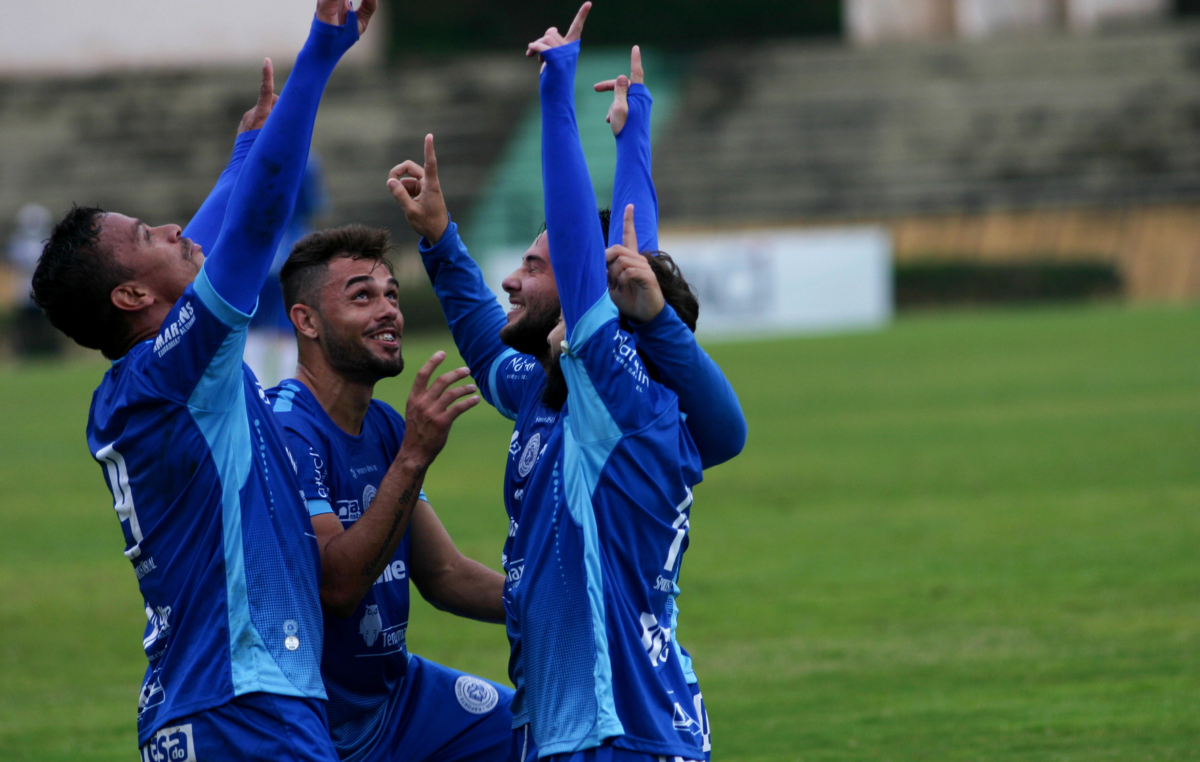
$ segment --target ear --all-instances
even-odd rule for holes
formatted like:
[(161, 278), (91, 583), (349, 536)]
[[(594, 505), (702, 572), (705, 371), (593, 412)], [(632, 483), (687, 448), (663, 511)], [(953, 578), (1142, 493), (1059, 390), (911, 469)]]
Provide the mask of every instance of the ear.
[(110, 295), (110, 300), (115, 307), (124, 312), (138, 312), (152, 305), (155, 300), (148, 290), (138, 283), (132, 281), (121, 284), (114, 288)]
[(318, 335), (316, 310), (309, 306), (301, 303), (293, 304), (289, 312), (289, 318), (295, 327), (299, 335), (311, 340), (316, 340)]

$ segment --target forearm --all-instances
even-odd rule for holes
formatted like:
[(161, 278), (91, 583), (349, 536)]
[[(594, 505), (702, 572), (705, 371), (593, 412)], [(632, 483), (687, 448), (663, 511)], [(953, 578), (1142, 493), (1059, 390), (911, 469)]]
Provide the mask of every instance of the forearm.
[(492, 405), (497, 405), (488, 377), (491, 366), (506, 349), (498, 334), (506, 323), (504, 310), (486, 284), (479, 267), (470, 256), (458, 233), (457, 226), (452, 220), (436, 244), (430, 245), (427, 239), (421, 238), (419, 249), (424, 265), (449, 326), (457, 348), (471, 371), (485, 399)]
[(638, 348), (657, 367), (660, 382), (678, 396), (680, 409), (687, 417), (685, 423), (699, 451), (704, 469), (720, 464), (739, 454), (744, 446), (747, 434), (747, 424), (735, 392), (719, 367), (697, 342), (694, 335), (668, 304), (651, 322), (633, 327), (638, 339)]
[(604, 241), (597, 220), (597, 204), (580, 141), (574, 103), (574, 82), (579, 46), (577, 42), (546, 50), (542, 55), (546, 64), (540, 83), (542, 115), (542, 167), (549, 249), (569, 338), (581, 317), (607, 292), (607, 272), (604, 255)]
[(351, 11), (343, 28), (333, 26), (314, 19), (308, 40), (298, 56), (291, 75), (277, 103), (248, 156), (230, 195), (226, 220), (206, 267), (208, 278), (217, 292), (237, 309), (247, 312), (253, 308), (292, 210), (305, 168), (316, 114), (325, 85), (342, 54), (357, 40), (357, 20)]
[(453, 564), (437, 573), (423, 585), (417, 585), (423, 597), (438, 609), (460, 616), (492, 623), (502, 623), (506, 620), (502, 601), (504, 582), (504, 576), (480, 563), (460, 554)]
[(212, 190), (183, 232), (184, 237), (188, 238), (201, 245), (205, 251), (211, 251), (221, 231), (227, 210), (229, 198), (244, 162), (261, 130), (250, 130), (237, 135), (231, 159)]
[(330, 540), (322, 551), (321, 599), (323, 607), (339, 616), (350, 616), (392, 558), (407, 529), (421, 492), (427, 465), (417, 459), (406, 457), (403, 452), (393, 463), (381, 482), (376, 495), (361, 517), (347, 529)]
[[(616, 137), (617, 160), (611, 209), (614, 221), (620, 217), (629, 203), (635, 206), (635, 224), (640, 252), (658, 252), (658, 203), (652, 175), (652, 159), (650, 125), (653, 99), (643, 84), (631, 84), (627, 97), (628, 113), (625, 125)], [(608, 246), (621, 244), (622, 229), (620, 225), (609, 224)]]

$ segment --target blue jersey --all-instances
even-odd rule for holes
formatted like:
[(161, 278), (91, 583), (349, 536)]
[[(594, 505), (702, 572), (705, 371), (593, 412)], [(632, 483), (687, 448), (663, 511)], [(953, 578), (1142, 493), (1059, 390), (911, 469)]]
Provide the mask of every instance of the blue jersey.
[(188, 230), (211, 252), (197, 276), (168, 313), (156, 338), (136, 345), (115, 362), (94, 394), (87, 429), (88, 446), (106, 476), (125, 538), (125, 553), (135, 569), (148, 618), (143, 644), (149, 662), (138, 708), (139, 746), (170, 720), (222, 705), (239, 696), (256, 692), (325, 699), (319, 668), (322, 646), (318, 550), (284, 434), (271, 412), (266, 396), (240, 360), (255, 302), (298, 191), (321, 93), (339, 58), (359, 38), (356, 17), (352, 10), (341, 27), (316, 20), (267, 124), (259, 134), (239, 138), (233, 161)]
[(301, 697), (325, 698), (319, 672), (322, 632), (318, 594), (319, 556), (293, 464), (266, 397), (241, 360), (249, 317), (228, 304), (209, 284), (205, 267), (168, 316), (158, 337), (139, 344), (113, 365), (94, 394), (87, 430), (89, 448), (104, 470), (125, 537), (125, 554), (134, 566), (148, 619), (143, 644), (149, 662), (138, 708), (139, 745), (170, 719), (221, 705), (244, 693), (262, 692)]
[[(374, 743), (383, 730), (408, 669), (406, 634), (409, 612), (409, 575), (410, 534), (407, 530), (391, 561), (349, 618), (324, 616), (325, 640), (321, 671), (329, 697), (328, 712), (333, 740), (343, 758)], [(269, 392), (273, 410), (286, 432), (299, 466), (300, 482), (311, 516), (332, 511), (348, 529), (366, 511), (400, 448), (406, 427), (403, 418), (386, 403), (372, 399), (358, 436), (345, 433), (331, 419), (310, 390), (298, 381), (288, 380)], [(427, 500), (422, 490), (419, 499)]]
[(512, 650), (510, 670), (517, 683), (513, 722), (528, 721), (541, 756), (591, 749), (610, 739), (616, 748), (699, 760), (704, 756), (685, 668), (672, 642), (678, 577), (687, 542), (693, 486), (703, 478), (700, 456), (682, 418), (677, 395), (650, 378), (637, 353), (635, 337), (621, 328), (618, 312), (608, 295), (603, 240), (594, 222), (595, 201), (579, 141), (573, 105), (574, 65), (580, 46), (572, 44), (545, 52), (542, 80), (543, 164), (549, 243), (567, 335), (560, 362), (570, 393), (561, 414), (534, 446), (535, 429), (547, 412), (540, 398), (544, 381), (499, 367), (488, 391), (496, 397), (519, 401), (517, 437), (510, 449), (521, 453), (506, 471), (506, 488), (522, 492), (505, 553), (509, 573), (505, 599)]

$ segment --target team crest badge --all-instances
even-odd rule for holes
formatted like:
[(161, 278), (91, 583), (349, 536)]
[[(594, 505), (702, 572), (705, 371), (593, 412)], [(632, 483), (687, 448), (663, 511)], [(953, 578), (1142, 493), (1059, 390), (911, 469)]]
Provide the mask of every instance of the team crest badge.
[(468, 712), (474, 714), (484, 714), (490, 712), (497, 706), (499, 698), (498, 692), (494, 686), (485, 680), (473, 676), (463, 675), (458, 678), (455, 684), (455, 692), (460, 705)]
[(540, 453), (540, 433), (534, 433), (527, 443), (521, 455), (518, 465), (518, 473), (521, 478), (526, 477), (534, 467)]

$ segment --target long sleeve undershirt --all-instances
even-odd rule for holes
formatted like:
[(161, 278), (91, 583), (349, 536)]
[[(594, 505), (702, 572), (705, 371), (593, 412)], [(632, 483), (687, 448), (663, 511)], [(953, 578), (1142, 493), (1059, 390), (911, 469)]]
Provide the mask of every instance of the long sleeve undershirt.
[(543, 52), (545, 65), (540, 81), (542, 112), (542, 169), (549, 248), (569, 343), (575, 326), (586, 312), (602, 298), (607, 297), (607, 273), (604, 238), (596, 219), (597, 203), (579, 137), (574, 100), (574, 82), (580, 43), (574, 42)]
[(221, 174), (212, 190), (183, 232), (183, 236), (201, 245), (205, 252), (211, 252), (223, 226), (230, 195), (239, 176), (242, 166), (261, 130), (252, 130), (239, 134), (236, 138), (232, 156), (226, 168)]
[[(632, 326), (640, 349), (657, 367), (661, 383), (678, 395), (680, 407), (688, 416), (687, 426), (699, 450), (704, 469), (725, 462), (742, 452), (747, 436), (747, 424), (735, 392), (719, 367), (699, 345), (693, 333), (668, 304), (650, 323)], [(613, 220), (609, 228), (609, 246), (621, 243), (623, 226), (620, 222), (627, 204), (633, 203), (639, 251), (658, 252), (658, 202), (653, 182), (650, 123), (653, 100), (645, 84), (630, 85), (626, 123), (616, 137), (617, 160), (612, 207)]]
[(280, 97), (259, 136), (250, 150), (229, 197), (225, 222), (205, 264), (206, 275), (217, 293), (236, 309), (248, 313), (253, 309), (292, 211), (307, 161), (316, 114), (324, 88), (341, 55), (358, 40), (357, 15), (351, 10), (343, 27), (326, 24), (314, 18), (308, 41), (298, 55), (295, 66)]

